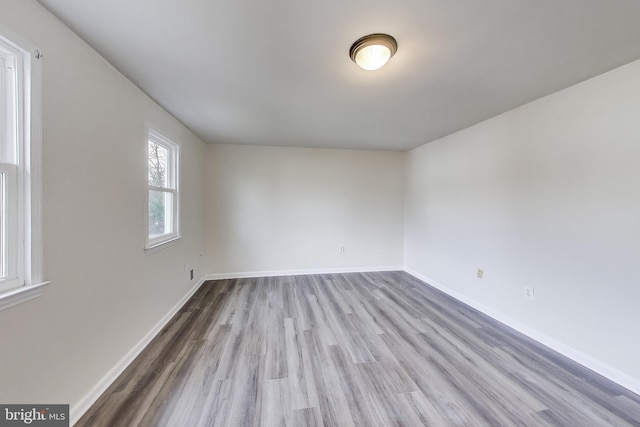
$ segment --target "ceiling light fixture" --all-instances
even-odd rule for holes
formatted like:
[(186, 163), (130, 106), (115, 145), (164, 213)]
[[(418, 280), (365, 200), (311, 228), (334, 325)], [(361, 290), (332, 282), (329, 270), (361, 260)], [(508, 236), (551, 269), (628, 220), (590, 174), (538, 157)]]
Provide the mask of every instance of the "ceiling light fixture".
[(371, 34), (361, 38), (354, 42), (350, 49), (350, 57), (357, 65), (366, 70), (377, 70), (387, 63), (390, 58), (397, 52), (397, 42), (392, 36), (385, 34)]

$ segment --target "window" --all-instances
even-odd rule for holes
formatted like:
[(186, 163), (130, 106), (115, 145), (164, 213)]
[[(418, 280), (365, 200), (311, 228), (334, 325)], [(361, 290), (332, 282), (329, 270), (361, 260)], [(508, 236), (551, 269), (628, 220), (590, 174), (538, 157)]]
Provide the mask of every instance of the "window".
[(0, 310), (38, 296), (43, 285), (41, 274), (41, 230), (40, 137), (40, 52), (31, 48), (16, 36), (2, 33), (0, 37)]
[(178, 178), (179, 146), (156, 132), (150, 130), (148, 136), (148, 184), (147, 207), (147, 241), (146, 248), (152, 248), (179, 238), (178, 189)]
[(18, 220), (22, 213), (22, 201), (19, 195), (20, 191), (19, 180), (22, 160), (19, 155), (22, 139), (21, 131), (24, 119), (21, 109), (22, 103), (22, 55), (20, 51), (3, 40), (0, 40), (0, 69), (0, 123), (1, 134), (0, 165), (0, 292), (20, 286), (24, 284), (24, 277), (19, 260), (19, 255), (22, 251), (21, 243), (23, 237), (18, 225)]

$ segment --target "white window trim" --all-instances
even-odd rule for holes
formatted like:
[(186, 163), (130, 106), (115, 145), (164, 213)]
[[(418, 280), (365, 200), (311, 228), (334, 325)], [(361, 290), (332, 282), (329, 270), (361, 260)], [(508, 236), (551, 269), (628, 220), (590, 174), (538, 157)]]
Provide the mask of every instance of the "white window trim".
[[(2, 175), (2, 179), (0, 179), (0, 206), (5, 212), (6, 217), (0, 221), (0, 232), (3, 236), (0, 240), (0, 244), (7, 244), (2, 250), (2, 253), (6, 254), (7, 258), (0, 260), (0, 277), (5, 278), (0, 281), (0, 296), (3, 292), (11, 290), (23, 285), (20, 281), (23, 280), (21, 269), (21, 262), (22, 258), (20, 255), (23, 250), (21, 242), (19, 241), (21, 224), (19, 214), (22, 209), (19, 205), (22, 201), (20, 197), (19, 179), (19, 169), (17, 165), (12, 164), (0, 163), (0, 175)], [(18, 250), (10, 251), (9, 248), (17, 248)]]
[(44, 287), (50, 284), (49, 280), (32, 285), (26, 285), (4, 292), (0, 296), (0, 311), (39, 297), (42, 293)]
[[(148, 147), (148, 142), (151, 141), (167, 148), (171, 154), (170, 159), (171, 164), (170, 176), (169, 180), (174, 182), (173, 188), (156, 187), (148, 185), (148, 169), (145, 178), (147, 181), (147, 188), (145, 198), (145, 253), (149, 254), (174, 243), (181, 238), (180, 227), (180, 145), (167, 138), (150, 127), (147, 127), (145, 146)], [(149, 191), (154, 190), (169, 192), (173, 195), (172, 199), (173, 203), (172, 219), (173, 223), (173, 232), (153, 238), (149, 239)], [(148, 148), (147, 148), (145, 160), (148, 168)]]
[(21, 133), (23, 141), (19, 155), (24, 166), (18, 177), (18, 185), (23, 189), (17, 193), (22, 196), (21, 207), (22, 212), (18, 219), (18, 227), (24, 229), (22, 249), (18, 253), (24, 276), (24, 284), (0, 293), (0, 311), (40, 296), (44, 287), (51, 282), (43, 281), (42, 232), (42, 133), (41, 129), (42, 115), (42, 54), (37, 48), (6, 28), (0, 26), (0, 37), (25, 53), (21, 73), (24, 103), (20, 106), (23, 116)]

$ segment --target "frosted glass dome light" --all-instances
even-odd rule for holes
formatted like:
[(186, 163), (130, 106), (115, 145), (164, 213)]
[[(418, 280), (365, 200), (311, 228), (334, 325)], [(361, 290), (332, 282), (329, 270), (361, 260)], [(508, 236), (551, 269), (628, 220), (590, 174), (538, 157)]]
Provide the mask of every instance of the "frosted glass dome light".
[(351, 46), (350, 53), (350, 58), (359, 66), (364, 69), (369, 71), (376, 70), (384, 66), (397, 51), (397, 41), (392, 37), (385, 34), (370, 34), (359, 39)]

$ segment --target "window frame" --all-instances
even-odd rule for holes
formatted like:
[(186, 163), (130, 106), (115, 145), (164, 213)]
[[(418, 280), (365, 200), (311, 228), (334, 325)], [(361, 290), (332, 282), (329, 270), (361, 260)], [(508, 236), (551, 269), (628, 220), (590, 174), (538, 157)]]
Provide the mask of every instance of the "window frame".
[[(147, 129), (146, 151), (147, 171), (146, 176), (147, 184), (145, 218), (145, 250), (151, 250), (177, 240), (181, 237), (180, 232), (180, 189), (179, 185), (180, 165), (180, 145), (174, 142), (152, 128)], [(169, 215), (171, 222), (171, 231), (162, 235), (151, 236), (149, 232), (150, 204), (150, 195), (152, 191), (161, 192), (171, 195), (171, 208)], [(149, 158), (150, 154), (149, 147), (151, 143), (156, 144), (166, 149), (168, 153), (166, 179), (166, 186), (154, 186), (149, 183)]]
[(20, 168), (16, 165), (0, 162), (0, 205), (0, 243), (2, 247), (0, 251), (0, 293), (25, 285), (24, 273), (21, 259), (23, 235), (21, 231), (20, 218), (22, 214), (21, 192), (18, 184), (19, 172)]
[(24, 239), (20, 219), (23, 215), (22, 191), (20, 191), (20, 182), (23, 157), (20, 152), (23, 145), (23, 131), (25, 115), (23, 109), (23, 53), (5, 38), (0, 38), (0, 128), (4, 131), (0, 136), (0, 174), (2, 175), (0, 193), (0, 292), (5, 292), (23, 285), (24, 281), (23, 267), (20, 255), (23, 251), (21, 243)]
[(6, 198), (2, 202), (6, 204), (6, 212), (9, 211), (8, 218), (3, 224), (7, 245), (3, 253), (7, 256), (7, 272), (9, 277), (0, 281), (0, 311), (41, 295), (43, 286), (48, 285), (49, 281), (43, 281), (42, 270), (42, 141), (41, 125), (42, 93), (41, 81), (42, 71), (42, 53), (28, 42), (4, 27), (0, 27), (0, 48), (3, 56), (12, 58), (11, 71), (3, 69), (3, 73), (12, 73), (11, 77), (5, 80), (7, 74), (3, 74), (0, 83), (4, 86), (0, 99), (1, 106), (0, 111), (6, 133), (0, 136), (0, 171), (5, 177)]

